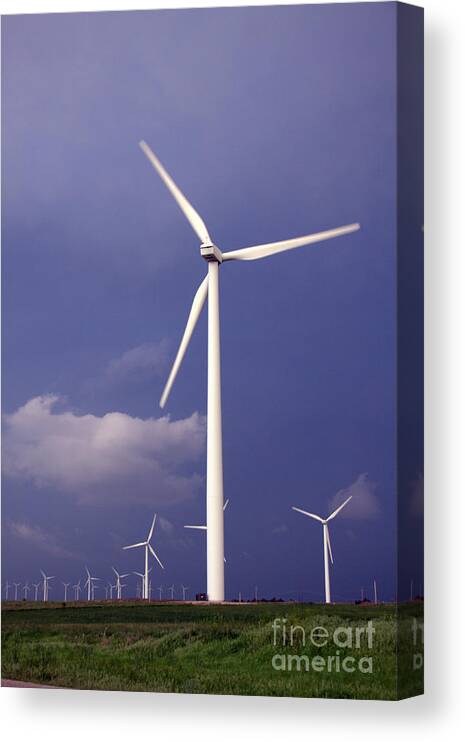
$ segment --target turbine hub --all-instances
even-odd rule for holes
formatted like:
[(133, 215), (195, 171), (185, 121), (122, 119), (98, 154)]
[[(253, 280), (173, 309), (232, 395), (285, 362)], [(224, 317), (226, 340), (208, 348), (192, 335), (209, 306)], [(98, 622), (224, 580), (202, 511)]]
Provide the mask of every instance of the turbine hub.
[(222, 254), (218, 247), (213, 244), (206, 243), (202, 243), (200, 247), (200, 251), (201, 255), (208, 263), (213, 261), (221, 264), (223, 260)]

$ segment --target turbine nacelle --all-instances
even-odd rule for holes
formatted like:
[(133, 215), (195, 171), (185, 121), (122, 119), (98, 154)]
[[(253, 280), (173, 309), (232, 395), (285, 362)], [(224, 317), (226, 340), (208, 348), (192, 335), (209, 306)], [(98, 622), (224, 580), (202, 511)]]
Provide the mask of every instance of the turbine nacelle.
[(202, 243), (200, 247), (200, 253), (203, 258), (208, 262), (216, 262), (220, 264), (223, 262), (223, 256), (221, 252), (217, 246), (211, 243)]

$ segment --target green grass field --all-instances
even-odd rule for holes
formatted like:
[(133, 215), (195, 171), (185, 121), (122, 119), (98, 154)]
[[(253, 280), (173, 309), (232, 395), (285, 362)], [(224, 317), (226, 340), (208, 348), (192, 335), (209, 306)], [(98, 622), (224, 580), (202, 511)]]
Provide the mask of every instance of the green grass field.
[[(422, 693), (423, 672), (411, 670), (410, 624), (413, 616), (418, 616), (420, 606), (405, 607), (405, 631), (399, 631), (396, 606), (326, 606), (302, 604), (247, 604), (218, 606), (181, 604), (96, 603), (91, 605), (11, 603), (2, 608), (2, 677), (71, 688), (85, 689), (372, 699), (394, 699)], [(276, 618), (280, 629), (286, 618), (287, 643), (284, 647), (282, 630), (273, 632), (273, 622)], [(374, 629), (372, 648), (368, 648), (367, 626), (370, 620)], [(289, 629), (295, 626), (293, 646), (289, 643)], [(400, 657), (401, 683), (397, 679), (398, 653)], [(355, 646), (357, 627), (359, 631), (359, 647)], [(321, 627), (323, 631), (311, 634), (314, 627)], [(372, 672), (367, 671), (371, 656)], [(333, 639), (336, 629), (339, 645)], [(352, 646), (339, 647), (341, 641)], [(340, 664), (345, 660), (347, 670)]]

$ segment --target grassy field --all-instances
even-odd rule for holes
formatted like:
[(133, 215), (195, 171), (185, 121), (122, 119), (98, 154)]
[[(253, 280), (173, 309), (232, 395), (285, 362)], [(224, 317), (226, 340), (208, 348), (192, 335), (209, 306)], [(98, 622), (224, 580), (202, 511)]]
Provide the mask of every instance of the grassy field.
[[(423, 673), (411, 671), (410, 621), (421, 609), (414, 605), (404, 610), (406, 631), (397, 632), (398, 614), (395, 606), (328, 606), (301, 604), (247, 604), (218, 606), (179, 604), (102, 603), (84, 604), (10, 604), (2, 607), (2, 677), (72, 688), (111, 690), (376, 699), (393, 699), (422, 693)], [(402, 688), (398, 690), (397, 667), (400, 648), (404, 665)], [(372, 648), (368, 647), (367, 625), (370, 620), (374, 629)], [(289, 629), (295, 627), (293, 646), (289, 645)], [(283, 624), (287, 629), (287, 644), (283, 646)], [(311, 635), (316, 626), (323, 629)], [(357, 627), (359, 635), (358, 648), (356, 640)], [(371, 656), (372, 673), (368, 671)], [(345, 658), (347, 670), (341, 667)]]

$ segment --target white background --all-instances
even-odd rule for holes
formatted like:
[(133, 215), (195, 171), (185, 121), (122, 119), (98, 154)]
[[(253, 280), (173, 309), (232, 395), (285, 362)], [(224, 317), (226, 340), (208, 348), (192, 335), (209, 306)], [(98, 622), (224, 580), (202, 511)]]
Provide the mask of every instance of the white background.
[[(187, 736), (191, 739), (226, 741), (258, 736), (272, 742), (293, 735), (341, 740), (394, 739), (423, 740), (457, 737), (464, 710), (463, 683), (465, 631), (463, 626), (465, 586), (461, 558), (464, 528), (465, 468), (464, 401), (465, 367), (464, 339), (465, 335), (465, 242), (463, 224), (465, 216), (464, 161), (465, 119), (465, 2), (461, 0), (423, 0), (426, 13), (426, 459), (425, 479), (426, 485), (426, 696), (401, 703), (165, 695), (98, 692), (0, 689), (1, 728), (9, 737), (69, 741), (100, 736), (114, 740), (128, 740), (144, 735), (160, 737)], [(2, 2), (2, 13), (128, 9), (129, 3), (114, 1), (22, 2)], [(260, 4), (256, 2), (163, 2), (138, 0), (133, 8)]]

